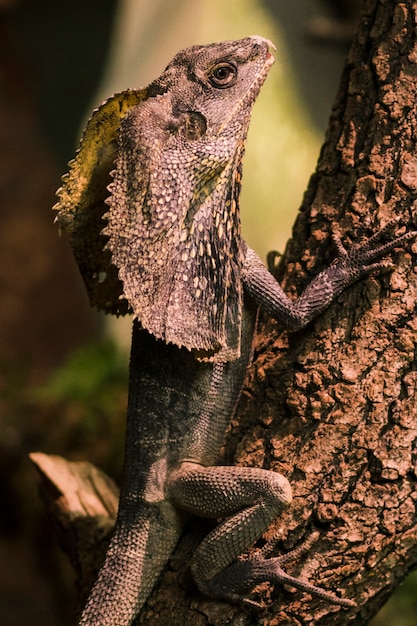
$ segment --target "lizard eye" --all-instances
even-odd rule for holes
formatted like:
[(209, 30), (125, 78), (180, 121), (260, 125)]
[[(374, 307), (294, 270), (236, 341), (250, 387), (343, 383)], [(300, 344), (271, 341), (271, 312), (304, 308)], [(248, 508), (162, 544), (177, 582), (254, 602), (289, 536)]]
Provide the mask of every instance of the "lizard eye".
[(212, 85), (217, 88), (222, 88), (229, 87), (235, 84), (237, 77), (237, 68), (230, 63), (226, 62), (221, 62), (216, 65), (209, 73), (209, 80)]

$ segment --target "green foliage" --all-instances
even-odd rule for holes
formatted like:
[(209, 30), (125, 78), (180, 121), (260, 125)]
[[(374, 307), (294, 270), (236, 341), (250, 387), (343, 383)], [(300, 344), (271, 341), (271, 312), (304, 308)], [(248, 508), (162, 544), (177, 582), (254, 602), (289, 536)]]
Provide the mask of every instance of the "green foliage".
[(62, 366), (54, 372), (46, 385), (31, 391), (32, 425), (37, 422), (36, 430), (43, 433), (41, 449), (46, 452), (57, 453), (73, 459), (88, 460), (99, 466), (111, 475), (119, 479), (123, 456), (125, 420), (127, 405), (128, 373), (128, 356), (112, 341), (106, 340), (76, 349)]
[(99, 401), (113, 385), (120, 383), (127, 383), (128, 373), (128, 358), (116, 346), (114, 342), (109, 340), (98, 343), (94, 343), (78, 349), (72, 353), (64, 365), (56, 371), (45, 386), (38, 390), (39, 396), (57, 401), (74, 400), (92, 402), (95, 398)]

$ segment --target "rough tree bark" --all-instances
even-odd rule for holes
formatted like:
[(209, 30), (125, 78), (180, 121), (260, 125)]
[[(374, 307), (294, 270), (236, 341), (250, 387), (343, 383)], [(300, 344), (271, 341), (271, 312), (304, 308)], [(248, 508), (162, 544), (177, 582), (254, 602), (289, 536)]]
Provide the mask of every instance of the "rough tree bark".
[[(320, 530), (320, 539), (287, 570), (357, 601), (357, 609), (341, 609), (316, 598), (276, 586), (263, 585), (262, 596), (267, 599), (265, 612), (248, 614), (235, 607), (201, 598), (189, 578), (187, 564), (196, 540), (208, 527), (194, 520), (137, 623), (150, 625), (163, 623), (222, 626), (226, 624), (311, 625), (366, 624), (408, 572), (417, 566), (417, 457), (416, 361), (417, 321), (415, 314), (417, 279), (412, 263), (417, 244), (393, 254), (394, 270), (366, 280), (346, 292), (318, 321), (299, 333), (284, 334), (274, 322), (264, 321), (258, 338), (254, 364), (226, 445), (227, 460), (236, 464), (264, 466), (286, 475), (294, 490), (294, 505), (278, 519), (270, 532), (279, 534), (278, 553), (300, 544), (314, 530)], [(400, 228), (415, 228), (414, 204), (417, 191), (417, 45), (416, 41), (417, 3), (410, 0), (366, 0), (357, 34), (347, 62), (317, 169), (311, 180), (282, 263), (282, 278), (287, 290), (297, 292), (322, 267), (332, 224), (348, 245), (370, 235), (394, 216), (401, 216)]]

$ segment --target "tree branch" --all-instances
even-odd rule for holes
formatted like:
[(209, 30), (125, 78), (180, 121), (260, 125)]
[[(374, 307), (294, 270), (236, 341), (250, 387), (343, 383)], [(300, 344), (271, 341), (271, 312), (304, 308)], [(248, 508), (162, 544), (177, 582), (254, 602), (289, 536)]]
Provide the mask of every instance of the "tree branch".
[(39, 452), (28, 455), (41, 476), (41, 495), (56, 525), (62, 549), (67, 553), (76, 572), (80, 604), (84, 602), (97, 576), (98, 571), (104, 558), (116, 518), (119, 495), (117, 487), (109, 477), (88, 462), (70, 462), (58, 456), (48, 455)]

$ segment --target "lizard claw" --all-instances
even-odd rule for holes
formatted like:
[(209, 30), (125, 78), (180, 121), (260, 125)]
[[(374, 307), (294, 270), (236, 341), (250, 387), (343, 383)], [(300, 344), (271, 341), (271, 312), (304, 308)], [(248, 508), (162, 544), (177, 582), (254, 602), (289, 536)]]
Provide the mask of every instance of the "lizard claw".
[(336, 249), (336, 258), (340, 259), (342, 258), (346, 258), (348, 255), (347, 251), (337, 233), (332, 230), (331, 235), (332, 242)]
[(296, 548), (285, 554), (271, 558), (263, 558), (267, 545), (269, 551), (272, 540), (253, 557), (245, 560), (240, 560), (234, 563), (207, 582), (206, 594), (215, 597), (221, 598), (236, 603), (242, 603), (246, 606), (262, 610), (262, 603), (247, 597), (249, 591), (263, 582), (286, 585), (316, 596), (332, 604), (347, 608), (352, 608), (357, 606), (355, 602), (349, 599), (340, 597), (332, 592), (316, 586), (303, 579), (287, 574), (282, 566), (287, 563), (295, 560), (303, 553), (309, 550), (314, 542), (318, 539), (320, 533), (316, 530), (305, 541)]
[(281, 565), (287, 561), (287, 555), (283, 555), (282, 557), (276, 557), (267, 561), (268, 565), (272, 569), (270, 578), (271, 582), (279, 583), (283, 585), (288, 585), (302, 591), (319, 597), (329, 603), (348, 608), (352, 608), (357, 606), (355, 602), (349, 599), (339, 597), (334, 593), (314, 585), (303, 579), (292, 576), (288, 574), (282, 569)]
[(270, 273), (274, 275), (277, 269), (278, 263), (278, 259), (282, 256), (281, 253), (275, 250), (272, 250), (267, 253), (267, 268)]
[[(290, 575), (283, 570), (282, 566), (289, 562), (294, 561), (304, 553), (308, 552), (312, 546), (318, 539), (320, 535), (319, 531), (313, 531), (299, 546), (283, 555), (270, 559), (267, 561), (273, 568), (273, 573), (271, 576), (271, 582), (276, 582), (293, 587), (320, 597), (330, 603), (349, 608), (356, 606), (356, 603), (349, 599), (341, 598), (332, 592), (327, 591), (304, 580)], [(263, 551), (273, 543), (271, 542), (278, 539), (275, 537), (263, 547)]]
[(387, 222), (387, 224), (369, 238), (359, 245), (354, 245), (347, 251), (336, 234), (332, 232), (332, 240), (336, 247), (337, 253), (332, 265), (334, 267), (343, 268), (349, 275), (349, 284), (361, 277), (375, 273), (383, 269), (391, 269), (395, 265), (390, 261), (383, 258), (395, 249), (403, 247), (407, 242), (417, 237), (417, 231), (409, 231), (384, 243), (377, 245), (384, 237), (391, 228), (399, 222), (399, 218), (395, 218)]

